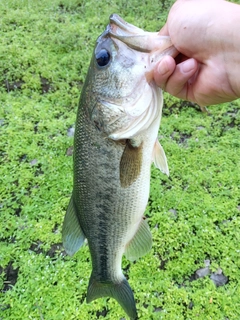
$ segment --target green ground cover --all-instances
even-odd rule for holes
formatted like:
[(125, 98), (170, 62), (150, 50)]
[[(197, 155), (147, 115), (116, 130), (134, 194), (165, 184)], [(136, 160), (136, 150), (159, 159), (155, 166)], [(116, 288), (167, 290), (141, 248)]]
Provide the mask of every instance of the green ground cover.
[[(45, 320), (96, 319), (124, 319), (124, 312), (113, 299), (101, 299), (86, 305), (86, 291), (91, 269), (88, 247), (84, 246), (74, 257), (67, 257), (61, 246), (61, 231), (63, 219), (72, 189), (72, 152), (73, 138), (69, 132), (74, 125), (79, 97), (91, 56), (95, 40), (108, 22), (108, 16), (114, 12), (120, 14), (125, 20), (149, 31), (157, 31), (163, 25), (172, 1), (142, 0), (121, 1), (117, 4), (111, 1), (55, 0), (1, 0), (0, 5), (0, 102), (0, 164), (0, 320), (35, 319)], [(165, 104), (160, 133), (160, 138), (169, 162), (170, 178), (165, 177), (156, 169), (152, 168), (151, 193), (146, 213), (152, 231), (154, 242), (150, 253), (134, 264), (123, 259), (123, 269), (134, 291), (140, 319), (187, 319), (240, 320), (240, 155), (240, 101), (209, 107), (209, 113), (202, 113), (198, 107), (165, 95)], [(204, 268), (210, 273), (199, 278), (199, 269)]]

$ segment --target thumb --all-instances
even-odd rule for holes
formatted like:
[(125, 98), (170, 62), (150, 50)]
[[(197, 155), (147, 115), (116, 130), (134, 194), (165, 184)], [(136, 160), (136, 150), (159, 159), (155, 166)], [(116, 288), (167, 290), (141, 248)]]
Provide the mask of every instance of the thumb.
[(169, 36), (169, 34), (168, 29), (167, 22), (160, 30), (158, 34), (162, 36)]

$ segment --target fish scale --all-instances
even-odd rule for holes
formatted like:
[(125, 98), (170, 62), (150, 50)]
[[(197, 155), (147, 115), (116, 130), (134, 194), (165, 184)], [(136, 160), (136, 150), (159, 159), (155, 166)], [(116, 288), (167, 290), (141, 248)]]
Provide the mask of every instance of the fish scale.
[(146, 32), (127, 23), (116, 15), (111, 15), (109, 24), (104, 32), (97, 40), (93, 55), (81, 94), (77, 116), (74, 140), (74, 179), (72, 196), (63, 222), (63, 244), (67, 253), (73, 255), (83, 244), (85, 239), (87, 239), (92, 261), (92, 271), (87, 291), (87, 302), (103, 297), (111, 297), (117, 300), (131, 319), (137, 319), (137, 312), (132, 290), (123, 274), (121, 266), (123, 253), (129, 260), (134, 261), (150, 251), (152, 244), (152, 236), (146, 220), (143, 218), (149, 195), (150, 181), (150, 170), (152, 161), (163, 172), (168, 174), (168, 167), (165, 154), (157, 138), (161, 118), (162, 104), (162, 96), (161, 89), (154, 84), (151, 76), (154, 65), (166, 54), (174, 55), (178, 52), (173, 48), (169, 38), (160, 36), (156, 33)]
[[(114, 256), (120, 244), (123, 248), (124, 243), (123, 238), (130, 221), (134, 218), (134, 213), (140, 214), (134, 207), (141, 201), (143, 195), (140, 189), (142, 184), (140, 179), (133, 185), (126, 189), (121, 188), (119, 180), (119, 165), (124, 148), (122, 145), (116, 145), (116, 142), (105, 139), (99, 134), (94, 126), (90, 127), (83, 123), (85, 117), (81, 117), (76, 121), (79, 121), (76, 130), (75, 137), (75, 141), (82, 141), (75, 144), (74, 149), (74, 170), (76, 173), (81, 172), (81, 182), (78, 181), (78, 174), (74, 174), (74, 188), (76, 203), (77, 207), (82, 209), (79, 213), (79, 222), (88, 241), (90, 249), (94, 252), (101, 252), (100, 248), (108, 247), (108, 256)], [(114, 272), (115, 267), (109, 265), (113, 262), (109, 257), (109, 264), (108, 268), (109, 272)], [(97, 265), (101, 269), (101, 264), (97, 261), (93, 260), (93, 270)], [(136, 202), (135, 206), (130, 197), (129, 199), (129, 193), (136, 198)], [(98, 143), (102, 145), (98, 148), (94, 146)], [(88, 133), (84, 132), (86, 127), (88, 128)], [(146, 182), (150, 179), (147, 174)], [(93, 253), (93, 257), (99, 257)], [(101, 274), (99, 269), (96, 273)], [(120, 213), (125, 212), (124, 216)], [(91, 223), (91, 229), (88, 228)], [(119, 228), (114, 227), (117, 224)], [(142, 176), (145, 176), (143, 171)]]

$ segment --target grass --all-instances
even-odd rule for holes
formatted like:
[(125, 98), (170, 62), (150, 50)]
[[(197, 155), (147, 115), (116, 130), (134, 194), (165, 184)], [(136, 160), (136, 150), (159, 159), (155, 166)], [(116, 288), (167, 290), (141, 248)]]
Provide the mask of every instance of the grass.
[[(88, 247), (84, 246), (74, 257), (66, 256), (61, 246), (61, 234), (62, 222), (72, 189), (72, 162), (71, 149), (73, 137), (67, 133), (74, 124), (80, 92), (84, 81), (95, 40), (108, 22), (108, 16), (115, 11), (131, 23), (150, 31), (157, 31), (164, 23), (168, 11), (173, 1), (148, 0), (140, 2), (135, 0), (114, 2), (100, 0), (96, 3), (92, 1), (68, 0), (3, 0), (0, 4), (1, 21), (0, 70), (0, 133), (0, 161), (1, 165), (0, 188), (0, 320), (35, 319), (45, 320), (80, 319), (124, 319), (124, 313), (119, 305), (112, 299), (100, 299), (87, 306), (85, 296), (91, 268)], [(152, 168), (151, 193), (146, 212), (154, 239), (152, 251), (136, 263), (130, 263), (124, 258), (123, 268), (135, 293), (139, 319), (189, 320), (196, 319), (240, 320), (240, 188), (239, 158), (240, 101), (209, 107), (209, 114), (203, 113), (195, 106), (165, 94), (165, 105), (160, 133), (161, 141), (167, 155), (170, 169), (170, 178), (165, 177), (156, 169)], [(205, 266), (206, 260), (210, 260), (210, 274), (197, 280), (196, 271)], [(228, 282), (217, 287), (210, 277), (217, 272)]]

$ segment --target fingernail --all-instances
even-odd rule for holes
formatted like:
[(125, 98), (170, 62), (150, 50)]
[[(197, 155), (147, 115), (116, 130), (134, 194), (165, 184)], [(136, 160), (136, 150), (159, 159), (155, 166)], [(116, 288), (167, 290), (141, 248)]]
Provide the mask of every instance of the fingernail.
[(162, 75), (163, 77), (169, 70), (168, 65), (164, 60), (160, 62), (158, 66), (158, 70), (157, 68), (158, 73)]
[(189, 73), (191, 71), (195, 68), (195, 60), (193, 59), (190, 59), (186, 60), (186, 61), (182, 63), (181, 67), (181, 71), (184, 73)]

